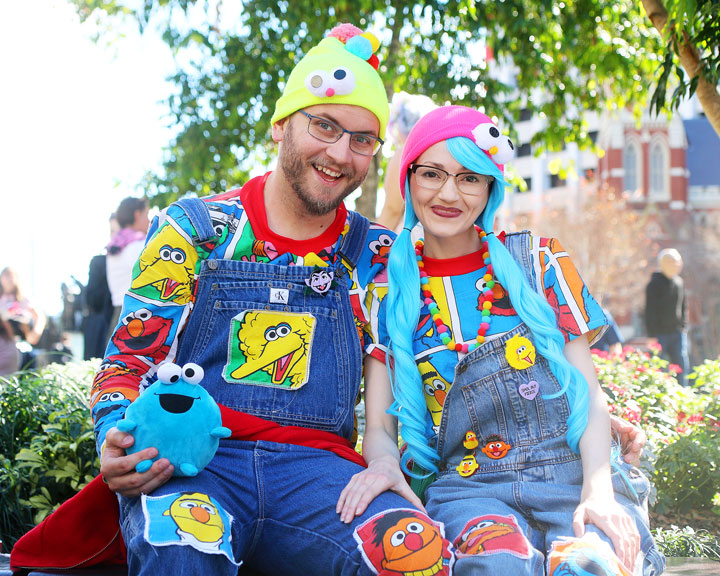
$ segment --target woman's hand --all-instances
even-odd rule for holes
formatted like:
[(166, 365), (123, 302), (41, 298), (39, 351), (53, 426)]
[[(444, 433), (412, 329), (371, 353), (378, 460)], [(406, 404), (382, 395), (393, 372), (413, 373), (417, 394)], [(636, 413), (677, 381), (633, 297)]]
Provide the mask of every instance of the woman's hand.
[(640, 537), (634, 521), (616, 501), (611, 496), (603, 498), (589, 498), (583, 499), (575, 511), (573, 517), (573, 527), (576, 537), (582, 537), (585, 533), (585, 524), (594, 524), (611, 539), (616, 555), (625, 566), (632, 574), (636, 558), (640, 550)]
[(341, 493), (335, 510), (340, 516), (341, 521), (347, 524), (351, 522), (354, 517), (363, 514), (370, 503), (376, 497), (387, 490), (395, 492), (406, 499), (416, 508), (425, 511), (421, 501), (412, 491), (401, 472), (398, 461), (391, 457), (378, 458), (370, 462), (368, 468), (354, 475)]
[(157, 456), (158, 452), (156, 448), (148, 448), (127, 456), (125, 450), (135, 442), (133, 437), (113, 427), (108, 432), (105, 439), (105, 444), (102, 454), (100, 472), (110, 489), (126, 497), (136, 497), (142, 494), (148, 494), (169, 480), (173, 473), (174, 468), (167, 459), (160, 459), (154, 462), (149, 470), (141, 474), (135, 471), (135, 466), (141, 461), (151, 459)]
[(640, 428), (623, 419), (613, 415), (610, 415), (611, 432), (619, 439), (624, 460), (629, 464), (636, 466), (639, 465), (643, 449), (647, 439), (645, 432)]

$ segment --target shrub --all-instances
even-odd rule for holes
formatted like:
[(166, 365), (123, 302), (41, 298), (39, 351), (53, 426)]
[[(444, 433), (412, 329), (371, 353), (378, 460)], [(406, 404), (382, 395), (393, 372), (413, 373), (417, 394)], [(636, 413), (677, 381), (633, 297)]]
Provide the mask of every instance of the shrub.
[(680, 528), (672, 525), (669, 529), (660, 528), (653, 530), (653, 535), (658, 546), (667, 557), (702, 557), (720, 561), (720, 541), (714, 536), (705, 530), (695, 530), (690, 527)]
[(18, 538), (91, 480), (99, 471), (88, 402), (89, 388), (97, 363), (87, 362), (82, 364), (52, 365), (38, 372), (21, 372), (0, 380), (0, 537), (5, 547), (10, 547)]
[(685, 513), (691, 510), (711, 510), (720, 497), (716, 497), (720, 477), (720, 361), (707, 361), (688, 376), (688, 382), (694, 382), (693, 386), (684, 387), (679, 385), (675, 377), (679, 368), (660, 358), (655, 349), (649, 353), (626, 348), (621, 355), (594, 352), (594, 360), (601, 385), (608, 395), (611, 411), (642, 427), (648, 435), (644, 466), (655, 486), (657, 493), (652, 511), (662, 514)]

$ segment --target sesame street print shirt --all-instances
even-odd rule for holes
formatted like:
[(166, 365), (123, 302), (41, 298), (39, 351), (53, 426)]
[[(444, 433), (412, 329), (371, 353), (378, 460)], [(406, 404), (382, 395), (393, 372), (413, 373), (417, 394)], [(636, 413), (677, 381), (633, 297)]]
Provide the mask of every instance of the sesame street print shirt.
[[(196, 281), (203, 261), (209, 258), (237, 260), (286, 266), (298, 265), (316, 267), (319, 278), (335, 257), (335, 251), (349, 229), (348, 213), (343, 204), (338, 208), (335, 221), (322, 235), (309, 240), (297, 241), (277, 235), (268, 226), (263, 193), (269, 173), (251, 180), (240, 189), (205, 199), (217, 238), (202, 244), (184, 210), (174, 203), (153, 220), (145, 247), (134, 267), (131, 286), (125, 297), (120, 321), (111, 337), (101, 366), (95, 377), (91, 392), (91, 406), (97, 445), (100, 451), (107, 431), (122, 418), (127, 407), (154, 379), (158, 364), (175, 359), (183, 329), (193, 311)], [(358, 262), (339, 281), (346, 282), (359, 339), (364, 353), (385, 362), (387, 338), (380, 316), (380, 303), (387, 291), (387, 261), (394, 234), (381, 226), (371, 225)]]

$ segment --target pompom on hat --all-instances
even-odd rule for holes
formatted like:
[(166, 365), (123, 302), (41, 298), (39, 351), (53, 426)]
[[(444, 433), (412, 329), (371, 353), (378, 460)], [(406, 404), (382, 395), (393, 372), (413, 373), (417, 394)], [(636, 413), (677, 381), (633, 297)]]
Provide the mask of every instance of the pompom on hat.
[(461, 106), (444, 106), (431, 111), (417, 122), (408, 136), (402, 153), (400, 171), (400, 187), (403, 198), (405, 198), (406, 179), (409, 166), (427, 149), (437, 143), (456, 137), (465, 137), (474, 143), (487, 157), (497, 169), (485, 172), (502, 180), (504, 164), (514, 156), (514, 147), (512, 141), (501, 133), (497, 127), (488, 116), (472, 108)]
[(380, 126), (379, 137), (384, 138), (389, 116), (389, 108), (386, 91), (377, 71), (379, 61), (375, 53), (379, 47), (379, 42), (375, 36), (349, 24), (341, 24), (333, 29), (330, 34), (308, 52), (298, 63), (292, 71), (285, 86), (283, 93), (276, 103), (275, 111), (271, 119), (273, 124), (305, 107), (322, 104), (344, 104), (360, 106), (370, 111), (378, 118)]

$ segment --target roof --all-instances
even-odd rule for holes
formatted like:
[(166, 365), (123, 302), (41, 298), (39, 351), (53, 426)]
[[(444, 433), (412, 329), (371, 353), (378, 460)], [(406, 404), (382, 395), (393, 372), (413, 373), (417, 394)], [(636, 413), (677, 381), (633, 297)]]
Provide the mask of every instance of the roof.
[(705, 116), (701, 116), (691, 119), (683, 120), (688, 142), (687, 155), (687, 168), (690, 174), (689, 181), (689, 186), (711, 186), (720, 185), (720, 172), (718, 159), (720, 159), (720, 137), (715, 131)]

